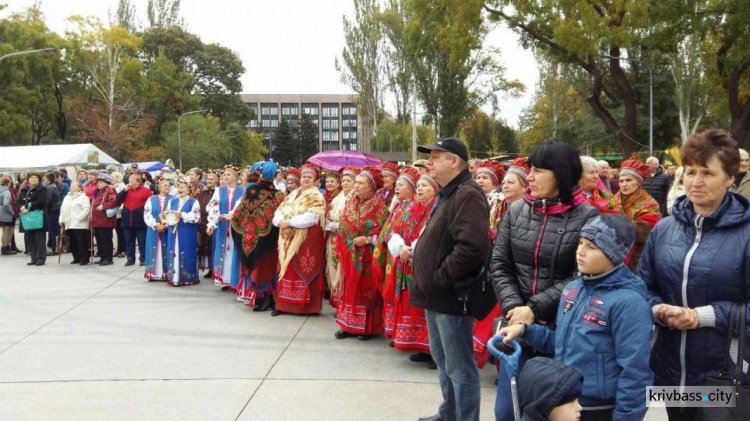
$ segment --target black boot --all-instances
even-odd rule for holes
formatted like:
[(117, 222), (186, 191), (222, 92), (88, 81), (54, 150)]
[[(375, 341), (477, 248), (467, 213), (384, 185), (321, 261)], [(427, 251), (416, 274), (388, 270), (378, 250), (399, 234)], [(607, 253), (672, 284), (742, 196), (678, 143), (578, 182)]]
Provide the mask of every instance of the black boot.
[(7, 246), (2, 247), (1, 252), (0, 250), (0, 255), (10, 255), (12, 254), (9, 246)]
[(339, 331), (334, 334), (336, 335), (334, 335), (336, 339), (344, 339), (353, 335), (343, 330), (339, 330)]
[(253, 311), (257, 311), (261, 312), (265, 311), (272, 310), (275, 308), (275, 302), (274, 298), (272, 294), (268, 293), (269, 294), (265, 294), (261, 302), (257, 306), (257, 310), (254, 306)]

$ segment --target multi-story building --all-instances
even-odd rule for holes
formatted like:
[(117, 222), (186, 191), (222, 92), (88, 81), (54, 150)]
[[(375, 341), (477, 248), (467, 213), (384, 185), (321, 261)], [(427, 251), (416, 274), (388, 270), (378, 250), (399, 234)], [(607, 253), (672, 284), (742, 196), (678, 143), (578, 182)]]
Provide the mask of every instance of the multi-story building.
[(272, 136), (274, 130), (282, 119), (288, 121), (292, 127), (299, 127), (301, 115), (307, 114), (318, 128), (318, 142), (320, 151), (337, 150), (357, 150), (365, 152), (370, 152), (369, 141), (373, 134), (371, 125), (366, 120), (358, 111), (356, 103), (357, 95), (260, 94), (241, 94), (242, 99), (254, 113), (256, 118), (248, 123), (248, 127), (257, 131), (265, 133), (266, 145), (272, 153), (274, 148)]

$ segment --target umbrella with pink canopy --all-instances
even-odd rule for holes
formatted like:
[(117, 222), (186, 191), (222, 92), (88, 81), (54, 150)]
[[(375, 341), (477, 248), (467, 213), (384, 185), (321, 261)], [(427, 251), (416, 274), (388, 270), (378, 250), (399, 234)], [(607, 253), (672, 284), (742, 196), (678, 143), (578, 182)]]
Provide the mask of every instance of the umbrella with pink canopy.
[(359, 168), (370, 165), (378, 166), (382, 165), (382, 161), (374, 156), (357, 151), (349, 151), (337, 150), (335, 151), (327, 151), (318, 153), (307, 159), (308, 163), (318, 166), (326, 170), (333, 171), (339, 171), (345, 167), (357, 167)]

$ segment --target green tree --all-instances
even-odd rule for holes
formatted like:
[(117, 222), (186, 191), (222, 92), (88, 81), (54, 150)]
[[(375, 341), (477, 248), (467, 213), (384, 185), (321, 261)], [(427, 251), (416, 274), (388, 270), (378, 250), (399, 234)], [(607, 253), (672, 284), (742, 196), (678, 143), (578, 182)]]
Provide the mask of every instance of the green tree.
[[(57, 105), (55, 94), (56, 83), (62, 64), (60, 52), (47, 52), (13, 57), (3, 60), (0, 70), (0, 115), (0, 144), (6, 145), (21, 144), (39, 144), (55, 134)], [(47, 28), (42, 14), (38, 7), (34, 6), (20, 13), (16, 13), (5, 19), (0, 20), (0, 56), (16, 52), (51, 47), (61, 48), (65, 45), (63, 40)]]
[[(156, 26), (148, 29), (141, 34), (143, 41), (141, 57), (147, 68), (161, 56), (175, 65), (175, 71), (183, 85), (183, 89), (173, 91), (175, 97), (170, 102), (180, 104), (178, 97), (194, 95), (200, 98), (200, 107), (209, 110), (212, 115), (221, 117), (223, 126), (234, 122), (246, 124), (251, 118), (250, 109), (241, 100), (239, 94), (242, 90), (240, 78), (246, 70), (236, 52), (217, 44), (204, 44), (197, 35), (191, 34), (181, 26)], [(179, 114), (189, 110), (193, 103), (183, 103), (182, 107), (175, 107), (176, 114), (170, 117), (176, 119)], [(187, 75), (192, 76), (188, 81)]]
[(394, 98), (397, 121), (408, 123), (411, 117), (413, 86), (413, 80), (412, 60), (407, 49), (406, 36), (406, 29), (409, 21), (406, 12), (406, 0), (389, 0), (388, 7), (379, 14), (379, 20), (382, 32), (388, 41), (385, 53), (385, 69), (387, 77), (387, 86)]
[(516, 131), (503, 120), (493, 118), (494, 129), (493, 132), (493, 148), (489, 151), (491, 156), (496, 156), (502, 154), (509, 154), (512, 156), (517, 156), (519, 152), (516, 135)]
[(141, 47), (141, 39), (121, 27), (104, 25), (96, 19), (75, 16), (69, 20), (77, 26), (77, 31), (69, 34), (75, 48), (68, 51), (72, 61), (78, 62), (80, 67), (84, 69), (86, 81), (89, 85), (88, 96), (80, 96), (75, 99), (71, 111), (80, 140), (97, 144), (116, 158), (123, 159), (129, 157), (136, 145), (144, 140), (153, 127), (153, 120), (144, 114), (144, 106), (135, 93), (142, 82), (143, 64), (133, 55)]
[(300, 161), (302, 161), (319, 152), (319, 133), (317, 125), (315, 125), (309, 115), (302, 113), (297, 141), (299, 146)]
[(124, 28), (133, 34), (136, 30), (136, 20), (135, 22), (136, 11), (135, 7), (130, 0), (119, 0), (117, 10), (115, 14), (113, 24), (117, 26)]
[[(523, 45), (548, 55), (559, 63), (572, 64), (586, 71), (590, 77), (587, 101), (594, 112), (620, 141), (624, 153), (628, 155), (636, 150), (638, 103), (632, 84), (637, 72), (628, 74), (621, 58), (627, 54), (636, 59), (649, 59), (637, 55), (642, 46), (649, 18), (648, 9), (650, 2), (639, 2), (631, 0), (612, 2), (539, 2), (535, 0), (491, 0), (484, 7), (495, 18), (505, 21), (509, 26), (520, 34)], [(624, 113), (621, 118), (617, 119), (606, 103), (607, 99), (616, 104), (622, 103)], [(514, 12), (508, 12), (505, 6), (511, 6)]]
[(160, 27), (183, 26), (184, 24), (183, 20), (179, 17), (180, 0), (148, 0), (147, 7), (147, 15), (150, 28), (151, 27)]
[(232, 156), (231, 162), (237, 165), (245, 166), (262, 160), (268, 151), (263, 145), (264, 134), (245, 129), (244, 126), (238, 123), (232, 123), (224, 131), (230, 143)]
[(383, 106), (383, 93), (385, 82), (385, 70), (384, 55), (385, 44), (378, 17), (380, 10), (378, 0), (354, 0), (354, 21), (350, 21), (345, 15), (343, 19), (345, 44), (340, 63), (337, 57), (334, 65), (341, 75), (341, 81), (359, 95), (359, 103), (364, 115), (371, 120), (376, 131), (379, 120), (379, 114)]
[(460, 123), (470, 112), (473, 106), (485, 104), (496, 93), (504, 90), (515, 94), (524, 87), (520, 83), (507, 81), (504, 77), (504, 68), (497, 62), (498, 50), (481, 48), (488, 29), (482, 15), (483, 0), (408, 0), (406, 10), (409, 20), (407, 27), (407, 46), (410, 54), (418, 96), (428, 112), (439, 116), (441, 136), (457, 135)]
[(476, 108), (471, 116), (461, 121), (459, 137), (468, 145), (470, 156), (477, 158), (484, 158), (490, 156), (489, 152), (493, 150), (493, 124), (489, 116), (480, 109)]
[(283, 165), (299, 165), (299, 150), (297, 142), (294, 140), (290, 124), (287, 120), (282, 119), (277, 127), (271, 132), (271, 150), (272, 158)]
[(240, 156), (236, 153), (246, 149), (233, 146), (229, 132), (222, 130), (219, 119), (212, 116), (190, 115), (183, 118), (180, 123), (180, 138), (178, 138), (177, 125), (174, 121), (167, 123), (164, 128), (164, 140), (163, 147), (166, 158), (170, 158), (175, 163), (179, 163), (180, 149), (182, 153), (183, 170), (194, 167), (207, 168), (218, 168), (236, 159), (245, 158)]
[(159, 54), (146, 68), (145, 77), (139, 95), (144, 100), (146, 111), (155, 120), (155, 133), (158, 137), (161, 132), (163, 124), (169, 121), (173, 121), (181, 112), (200, 109), (201, 98), (189, 91), (194, 84), (194, 77), (189, 73), (181, 70), (163, 54)]

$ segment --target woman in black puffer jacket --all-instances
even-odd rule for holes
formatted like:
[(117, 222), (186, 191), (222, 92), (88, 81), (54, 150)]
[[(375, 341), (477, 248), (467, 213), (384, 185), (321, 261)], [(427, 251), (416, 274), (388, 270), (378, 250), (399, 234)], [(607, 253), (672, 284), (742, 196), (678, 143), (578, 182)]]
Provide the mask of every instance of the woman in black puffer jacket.
[[(18, 206), (21, 213), (27, 213), (33, 211), (39, 211), (43, 212), (43, 221), (47, 221), (47, 189), (42, 184), (42, 175), (37, 173), (32, 173), (28, 175), (27, 186), (22, 189), (18, 199)], [(28, 265), (44, 266), (47, 255), (45, 244), (47, 228), (46, 224), (42, 224), (41, 228), (33, 230), (23, 230), (24, 234), (24, 240), (31, 259)]]
[(590, 219), (598, 215), (599, 211), (588, 203), (581, 194), (577, 184), (582, 174), (582, 167), (578, 153), (565, 143), (549, 138), (545, 143), (534, 150), (528, 160), (531, 170), (528, 177), (529, 187), (524, 199), (513, 204), (503, 219), (493, 251), (490, 275), (503, 315), (513, 324), (519, 323), (554, 322), (562, 289), (576, 273), (577, 268), (575, 255), (581, 228)]

